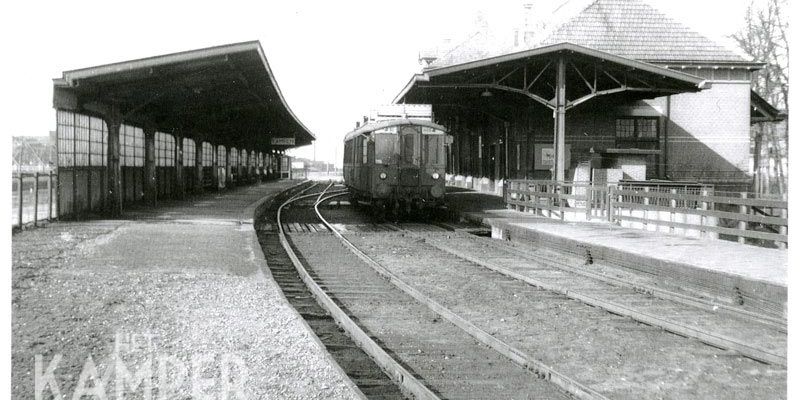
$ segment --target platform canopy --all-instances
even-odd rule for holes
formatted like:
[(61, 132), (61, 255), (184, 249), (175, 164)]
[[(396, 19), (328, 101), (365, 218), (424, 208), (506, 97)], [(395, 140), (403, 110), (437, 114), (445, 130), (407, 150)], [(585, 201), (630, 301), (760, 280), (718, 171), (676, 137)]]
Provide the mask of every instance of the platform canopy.
[(706, 87), (705, 81), (701, 78), (659, 66), (618, 56), (571, 43), (561, 43), (465, 63), (430, 69), (415, 75), (393, 101), (397, 103), (426, 103), (435, 104), (450, 101), (462, 102), (483, 97), (500, 96), (513, 100), (518, 99), (532, 101), (554, 110), (556, 106), (556, 86), (559, 58), (565, 61), (566, 102), (564, 106), (568, 110), (596, 97), (613, 95), (624, 100), (631, 100), (660, 97), (665, 95), (698, 91)]
[(751, 90), (751, 124), (763, 122), (776, 122), (785, 120), (788, 117), (785, 111), (779, 110), (756, 92)]
[[(265, 149), (270, 146), (273, 138), (294, 138), (294, 147), (309, 144), (316, 138), (297, 118), (287, 104), (281, 93), (259, 42), (251, 41), (134, 60), (64, 72), (62, 77), (54, 80), (54, 108), (94, 114), (103, 117), (115, 116), (124, 122), (167, 132), (179, 132), (183, 137), (198, 138), (220, 144)], [(284, 145), (277, 148), (293, 147), (290, 140), (280, 140)]]
[(566, 111), (598, 98), (620, 103), (675, 94), (700, 91), (708, 86), (704, 79), (677, 71), (570, 43), (560, 43), (509, 54), (453, 65), (429, 69), (420, 74), (416, 74), (394, 99), (395, 103), (427, 103), (435, 106), (450, 106), (463, 107), (504, 119), (531, 104), (536, 104), (554, 111), (555, 180), (563, 181), (564, 118)]

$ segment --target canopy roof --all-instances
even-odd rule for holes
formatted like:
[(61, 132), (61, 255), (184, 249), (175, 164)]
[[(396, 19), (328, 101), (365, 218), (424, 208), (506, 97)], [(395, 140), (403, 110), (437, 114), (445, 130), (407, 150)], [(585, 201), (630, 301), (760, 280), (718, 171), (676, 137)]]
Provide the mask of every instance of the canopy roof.
[(622, 57), (571, 43), (560, 43), (538, 48), (455, 65), (431, 69), (416, 75), (396, 97), (395, 102), (443, 104), (461, 104), (491, 96), (501, 97), (507, 103), (531, 100), (555, 110), (556, 59), (563, 58), (568, 66), (565, 70), (567, 110), (599, 96), (620, 97), (624, 100), (635, 100), (687, 92), (696, 92), (708, 86), (702, 78), (651, 64)]
[(276, 82), (259, 41), (250, 41), (62, 72), (62, 78), (54, 79), (54, 107), (109, 116), (116, 113), (125, 122), (166, 132), (178, 132), (187, 137), (201, 138), (223, 144), (266, 148), (273, 137), (294, 138), (296, 146), (308, 144), (316, 138), (297, 118), (286, 103)]
[(787, 118), (787, 112), (779, 110), (756, 92), (751, 90), (751, 124), (761, 122), (773, 122), (782, 121)]
[(392, 120), (387, 120), (369, 123), (362, 126), (352, 131), (345, 136), (345, 142), (358, 135), (365, 135), (374, 131), (394, 126), (405, 125), (410, 125), (426, 127), (438, 130), (446, 133), (448, 129), (441, 125), (429, 121), (416, 119), (390, 119)]

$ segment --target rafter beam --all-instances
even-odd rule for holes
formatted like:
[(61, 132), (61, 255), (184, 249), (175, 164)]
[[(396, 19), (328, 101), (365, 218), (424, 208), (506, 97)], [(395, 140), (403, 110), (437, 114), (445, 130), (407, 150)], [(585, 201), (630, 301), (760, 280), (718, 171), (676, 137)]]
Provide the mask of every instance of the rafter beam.
[(427, 84), (419, 87), (421, 88), (450, 89), (490, 89), (515, 93), (525, 96), (551, 109), (555, 109), (553, 102), (547, 100), (533, 93), (520, 89), (502, 85), (492, 84)]
[(602, 72), (615, 82), (620, 86), (626, 86), (607, 71), (603, 70)]
[(547, 63), (531, 82), (527, 84), (527, 85), (524, 89), (525, 91), (529, 91), (530, 89), (542, 75), (549, 67), (552, 63), (552, 60)]
[(519, 70), (519, 66), (511, 71), (495, 82), (493, 83), (498, 85), (500, 84), (506, 79), (513, 74)]
[(570, 62), (570, 64), (586, 85), (589, 88), (590, 92), (594, 93), (596, 91), (596, 87), (593, 87), (590, 83), (581, 72), (574, 63)]
[(672, 89), (644, 88), (640, 87), (620, 87), (616, 88), (598, 91), (567, 102), (566, 108), (570, 109), (595, 97), (628, 91), (633, 92), (650, 92), (668, 94), (676, 94), (681, 93), (681, 91)]

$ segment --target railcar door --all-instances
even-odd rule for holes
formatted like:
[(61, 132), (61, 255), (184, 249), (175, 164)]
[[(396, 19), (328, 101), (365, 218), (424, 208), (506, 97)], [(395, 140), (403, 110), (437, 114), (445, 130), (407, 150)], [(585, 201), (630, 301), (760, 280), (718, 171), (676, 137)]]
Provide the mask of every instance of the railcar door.
[(400, 154), (399, 181), (401, 186), (419, 186), (419, 174), (421, 154), (420, 143), (421, 145), (421, 133), (418, 128), (411, 126), (405, 126), (400, 128), (399, 132), (400, 146)]

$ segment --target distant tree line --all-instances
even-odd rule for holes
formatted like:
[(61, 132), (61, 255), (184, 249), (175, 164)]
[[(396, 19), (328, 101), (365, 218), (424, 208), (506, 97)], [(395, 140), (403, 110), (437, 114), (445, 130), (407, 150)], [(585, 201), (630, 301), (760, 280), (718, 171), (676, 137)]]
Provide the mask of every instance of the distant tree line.
[[(766, 63), (765, 67), (753, 74), (752, 89), (774, 106), (788, 114), (789, 77), (788, 8), (788, 0), (766, 0), (758, 1), (752, 0), (747, 10), (744, 29), (732, 36), (742, 50), (755, 60)], [(757, 123), (751, 131), (752, 141), (754, 145), (755, 176), (754, 191), (758, 191), (760, 186), (766, 186), (768, 191), (782, 195), (787, 193), (788, 179), (788, 119), (779, 124), (771, 123)], [(761, 172), (764, 168), (769, 172), (764, 176)], [(761, 181), (766, 178), (766, 185)]]
[(12, 139), (12, 172), (45, 172), (55, 168), (56, 157), (55, 152), (55, 147), (49, 137), (43, 136), (14, 136)]

